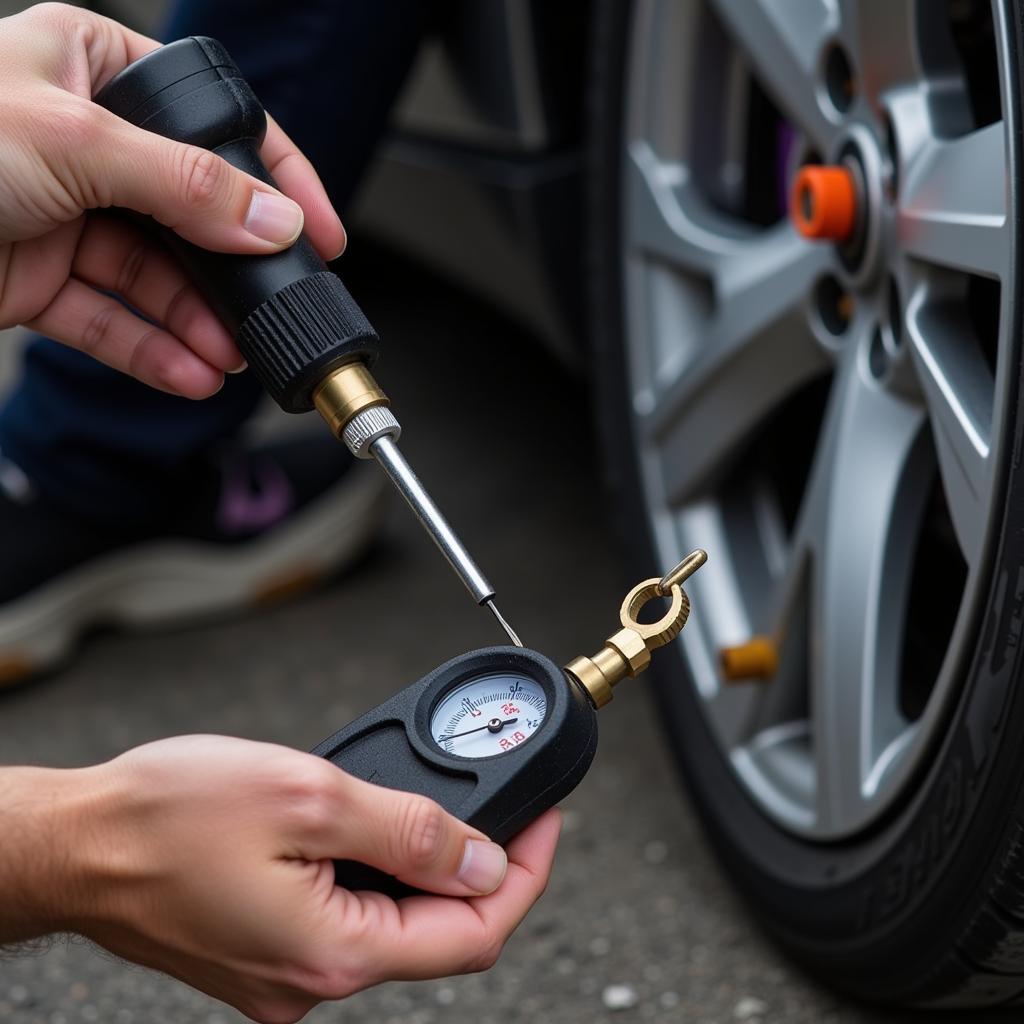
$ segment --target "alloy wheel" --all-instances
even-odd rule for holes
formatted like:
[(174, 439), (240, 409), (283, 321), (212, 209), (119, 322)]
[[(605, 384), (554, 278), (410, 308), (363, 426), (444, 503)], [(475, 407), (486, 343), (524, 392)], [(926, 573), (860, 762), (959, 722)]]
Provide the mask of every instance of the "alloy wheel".
[[(972, 642), (1006, 463), (1007, 333), (1014, 318), (1016, 173), (1007, 139), (1010, 65), (1002, 4), (818, 0), (791, 6), (768, 0), (644, 0), (636, 5), (628, 66), (621, 206), (629, 384), (645, 502), (659, 554), (666, 566), (695, 545), (708, 548), (712, 560), (690, 584), (696, 615), (679, 642), (716, 741), (753, 799), (779, 824), (806, 838), (831, 841), (860, 832), (907, 795), (942, 733)], [(855, 243), (810, 243), (798, 234), (787, 215), (787, 188), (802, 164), (846, 162), (857, 170), (863, 216)], [(719, 670), (719, 650), (760, 633), (777, 637), (781, 663), (769, 682), (727, 683)]]

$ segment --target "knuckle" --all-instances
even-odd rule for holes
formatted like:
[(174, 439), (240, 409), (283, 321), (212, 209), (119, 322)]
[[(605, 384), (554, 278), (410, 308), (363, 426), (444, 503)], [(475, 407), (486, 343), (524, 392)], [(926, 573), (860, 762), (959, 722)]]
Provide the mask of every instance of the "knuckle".
[(311, 994), (320, 1000), (334, 1001), (343, 999), (357, 991), (361, 987), (353, 971), (344, 965), (336, 964), (330, 964), (322, 967), (316, 974), (315, 979), (309, 986)]
[(147, 248), (144, 243), (140, 242), (133, 246), (123, 261), (119, 269), (115, 286), (115, 291), (125, 297), (134, 289), (145, 261)]
[(504, 941), (491, 939), (481, 944), (480, 948), (473, 953), (464, 973), (481, 973), (491, 969), (497, 964), (504, 947)]
[(42, 118), (45, 134), (53, 142), (69, 151), (79, 150), (94, 140), (100, 127), (98, 114), (87, 101), (65, 94), (67, 98), (61, 102), (52, 104), (38, 115)]
[(422, 797), (410, 797), (405, 800), (400, 812), (400, 822), (395, 834), (400, 842), (399, 859), (411, 868), (424, 868), (432, 866), (444, 851), (444, 812), (440, 806), (430, 799)]
[(330, 764), (318, 762), (316, 759), (303, 757), (299, 759), (291, 759), (276, 766), (276, 776), (284, 797), (300, 801), (320, 796), (328, 786), (330, 780), (324, 768), (336, 771)]
[(173, 373), (173, 362), (167, 353), (160, 350), (160, 346), (154, 345), (154, 341), (160, 337), (162, 332), (156, 328), (150, 328), (134, 343), (128, 363), (127, 372), (136, 378), (146, 378), (164, 383), (169, 383)]
[(340, 950), (335, 944), (309, 941), (278, 978), (291, 994), (311, 1005), (327, 1000), (335, 1001), (346, 997), (366, 987), (370, 973), (367, 954), (361, 948), (362, 940), (373, 937), (375, 927), (379, 927), (379, 916), (372, 913), (368, 915), (357, 914), (355, 921), (346, 921), (358, 925), (354, 929), (344, 928), (345, 934), (351, 937), (352, 942)]
[(302, 990), (321, 1000), (338, 1001), (386, 979), (381, 967), (379, 952), (374, 952), (386, 920), (386, 912), (382, 909), (383, 905), (392, 905), (390, 900), (382, 896), (377, 900), (369, 899), (357, 905), (349, 904), (340, 923), (340, 931), (348, 938), (343, 949), (336, 946), (319, 947), (305, 966), (301, 984)]
[(195, 147), (185, 147), (182, 152), (181, 161), (180, 180), (182, 184), (182, 197), (186, 205), (204, 208), (215, 204), (219, 197), (224, 165), (220, 158), (212, 152)]
[(50, 26), (65, 26), (73, 21), (72, 16), (74, 9), (63, 3), (51, 2), (37, 3), (28, 9), (25, 14)]
[(299, 824), (308, 831), (319, 832), (330, 824), (334, 813), (333, 791), (335, 780), (330, 776), (338, 770), (325, 762), (323, 768), (315, 762), (289, 770), (283, 781), (283, 796)]
[(549, 871), (543, 873), (531, 872), (531, 880), (530, 893), (531, 905), (539, 900), (543, 897), (547, 890), (551, 880), (551, 875)]
[(168, 302), (163, 317), (163, 323), (174, 332), (173, 324), (176, 320), (180, 321), (180, 329), (176, 332), (180, 337), (187, 334), (189, 324), (193, 318), (187, 314), (195, 312), (189, 307), (194, 295), (193, 287), (186, 282), (173, 295)]
[(110, 303), (101, 306), (89, 319), (82, 331), (80, 342), (81, 349), (88, 354), (93, 354), (103, 347), (110, 335), (113, 319), (116, 311), (114, 304)]

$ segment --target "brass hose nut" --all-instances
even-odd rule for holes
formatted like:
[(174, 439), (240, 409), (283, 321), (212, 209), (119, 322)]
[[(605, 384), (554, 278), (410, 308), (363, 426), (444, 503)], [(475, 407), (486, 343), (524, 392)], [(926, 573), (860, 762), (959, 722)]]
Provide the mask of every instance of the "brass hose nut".
[[(690, 610), (689, 598), (679, 585), (706, 561), (706, 553), (696, 550), (664, 577), (648, 579), (636, 585), (626, 596), (620, 608), (621, 629), (607, 638), (601, 650), (589, 657), (577, 657), (565, 666), (565, 672), (585, 690), (596, 707), (600, 708), (611, 700), (613, 687), (625, 677), (634, 677), (646, 669), (651, 660), (651, 652), (676, 638), (686, 623)], [(670, 604), (665, 614), (653, 623), (641, 623), (637, 617), (648, 602), (659, 597), (668, 597)]]
[(345, 428), (356, 415), (367, 408), (388, 406), (390, 401), (363, 362), (352, 362), (338, 368), (320, 384), (314, 394), (314, 404), (336, 437), (342, 439)]
[(631, 628), (623, 628), (605, 640), (606, 646), (615, 650), (626, 664), (628, 676), (633, 677), (648, 667), (651, 659), (650, 653), (644, 640), (637, 631)]

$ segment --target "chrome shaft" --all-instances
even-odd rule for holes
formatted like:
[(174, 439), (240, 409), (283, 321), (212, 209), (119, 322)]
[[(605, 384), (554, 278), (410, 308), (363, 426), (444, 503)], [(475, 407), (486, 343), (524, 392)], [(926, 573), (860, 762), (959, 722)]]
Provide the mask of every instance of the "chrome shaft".
[[(522, 647), (522, 642), (494, 604), (494, 588), (483, 574), (400, 452), (396, 443), (401, 433), (401, 426), (386, 405), (380, 405), (377, 396), (383, 397), (383, 393), (366, 383), (366, 378), (373, 382), (366, 371), (344, 367), (330, 379), (335, 384), (324, 399), (324, 388), (318, 394), (318, 408), (355, 457), (362, 459), (375, 459), (407, 503), (477, 603), (488, 608), (514, 645)], [(352, 390), (360, 400), (369, 397), (373, 401), (353, 413), (343, 399)], [(346, 373), (354, 373), (359, 380), (347, 390), (342, 385)], [(343, 407), (339, 412), (335, 407), (339, 401)]]
[(523, 646), (515, 632), (498, 611), (493, 601), (495, 590), (474, 561), (400, 452), (392, 437), (385, 435), (374, 440), (370, 447), (371, 453), (415, 514), (444, 556), (471, 594), (478, 605), (486, 604), (513, 643), (519, 646)]
[(482, 604), (494, 596), (495, 590), (476, 564), (443, 515), (428, 494), (392, 439), (385, 436), (377, 439), (371, 446), (371, 453), (418, 518), (478, 604)]

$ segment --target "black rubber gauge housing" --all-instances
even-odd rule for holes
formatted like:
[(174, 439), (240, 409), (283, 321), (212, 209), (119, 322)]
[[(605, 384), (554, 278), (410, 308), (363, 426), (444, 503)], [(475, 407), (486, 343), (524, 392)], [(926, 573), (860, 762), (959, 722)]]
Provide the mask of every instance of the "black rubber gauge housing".
[[(504, 843), (574, 789), (586, 773), (594, 757), (597, 743), (597, 713), (584, 692), (545, 656), (528, 649), (504, 646), (480, 649), (453, 658), (318, 745), (313, 751), (351, 774), (379, 785), (425, 795), (496, 842)], [(525, 742), (494, 756), (470, 758), (447, 753), (430, 731), (431, 714), (447, 694), (471, 680), (503, 674), (529, 677), (543, 688), (547, 704), (544, 720)], [(392, 895), (405, 895), (412, 891), (390, 876), (361, 864), (341, 860), (336, 867), (337, 883), (351, 889), (374, 889)]]

